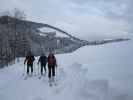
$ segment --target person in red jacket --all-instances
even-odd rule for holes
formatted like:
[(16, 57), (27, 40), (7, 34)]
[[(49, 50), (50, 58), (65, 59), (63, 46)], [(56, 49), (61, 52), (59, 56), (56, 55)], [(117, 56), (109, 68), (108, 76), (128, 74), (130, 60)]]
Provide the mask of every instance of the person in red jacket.
[(49, 53), (48, 58), (48, 76), (50, 80), (52, 76), (54, 79), (55, 75), (55, 70), (57, 66), (56, 58), (55, 57), (53, 53)]

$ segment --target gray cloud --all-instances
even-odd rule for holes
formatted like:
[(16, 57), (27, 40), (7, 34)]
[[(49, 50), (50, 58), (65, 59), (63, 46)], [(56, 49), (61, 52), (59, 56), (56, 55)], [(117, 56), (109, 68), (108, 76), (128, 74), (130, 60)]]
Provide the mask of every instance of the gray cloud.
[(83, 1), (85, 2), (81, 2), (84, 0), (69, 0), (70, 1), (74, 3), (75, 3), (80, 6), (84, 6), (86, 5), (91, 6), (104, 12), (104, 14), (108, 16), (108, 17), (119, 18), (123, 18), (125, 20), (132, 20), (133, 14), (133, 10), (132, 3), (133, 5), (133, 0), (85, 0)]
[(127, 36), (131, 34), (128, 32), (132, 32), (132, 28), (133, 22), (132, 20), (133, 16), (133, 11), (132, 7), (133, 1), (131, 0), (0, 0), (0, 11), (12, 9), (16, 7), (21, 9), (25, 11), (27, 15), (27, 19), (29, 19), (35, 21), (42, 22), (54, 25), (68, 31), (69, 32), (80, 37), (88, 37), (89, 39), (94, 38), (105, 38), (121, 36)]

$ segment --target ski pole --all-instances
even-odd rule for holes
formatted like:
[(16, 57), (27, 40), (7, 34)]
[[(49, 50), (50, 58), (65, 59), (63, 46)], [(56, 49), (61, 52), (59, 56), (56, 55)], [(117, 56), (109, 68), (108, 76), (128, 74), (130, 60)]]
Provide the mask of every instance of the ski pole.
[(56, 68), (56, 72), (55, 79), (57, 82), (57, 65)]
[(35, 76), (36, 76), (35, 65), (35, 61), (33, 64), (33, 71)]
[(26, 72), (25, 68), (26, 70), (25, 65), (24, 63), (23, 73), (23, 77), (25, 74), (25, 70)]
[(39, 74), (39, 67), (40, 67), (38, 62), (38, 76)]

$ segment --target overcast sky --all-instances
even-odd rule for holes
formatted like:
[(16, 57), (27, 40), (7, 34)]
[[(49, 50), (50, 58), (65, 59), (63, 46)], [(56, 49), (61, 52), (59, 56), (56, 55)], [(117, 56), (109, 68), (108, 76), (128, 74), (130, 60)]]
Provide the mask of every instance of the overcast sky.
[(18, 8), (24, 11), (25, 11), (28, 20), (45, 23), (56, 26), (78, 37), (81, 37), (85, 39), (98, 39), (105, 38), (129, 36), (132, 34), (133, 30), (132, 28), (133, 24), (133, 0), (0, 0), (0, 11), (11, 10), (14, 8)]

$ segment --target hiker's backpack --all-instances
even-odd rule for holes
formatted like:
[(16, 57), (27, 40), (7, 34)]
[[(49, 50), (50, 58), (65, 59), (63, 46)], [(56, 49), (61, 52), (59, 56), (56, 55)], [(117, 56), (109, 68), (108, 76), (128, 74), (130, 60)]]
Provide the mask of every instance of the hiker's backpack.
[(48, 65), (52, 66), (56, 65), (56, 60), (54, 56), (50, 57), (49, 55), (48, 60)]
[(27, 58), (27, 64), (32, 64), (35, 59), (34, 56), (27, 56), (26, 60)]
[(39, 59), (39, 60), (41, 63), (42, 64), (46, 64), (47, 62), (47, 57), (45, 56), (41, 56)]

